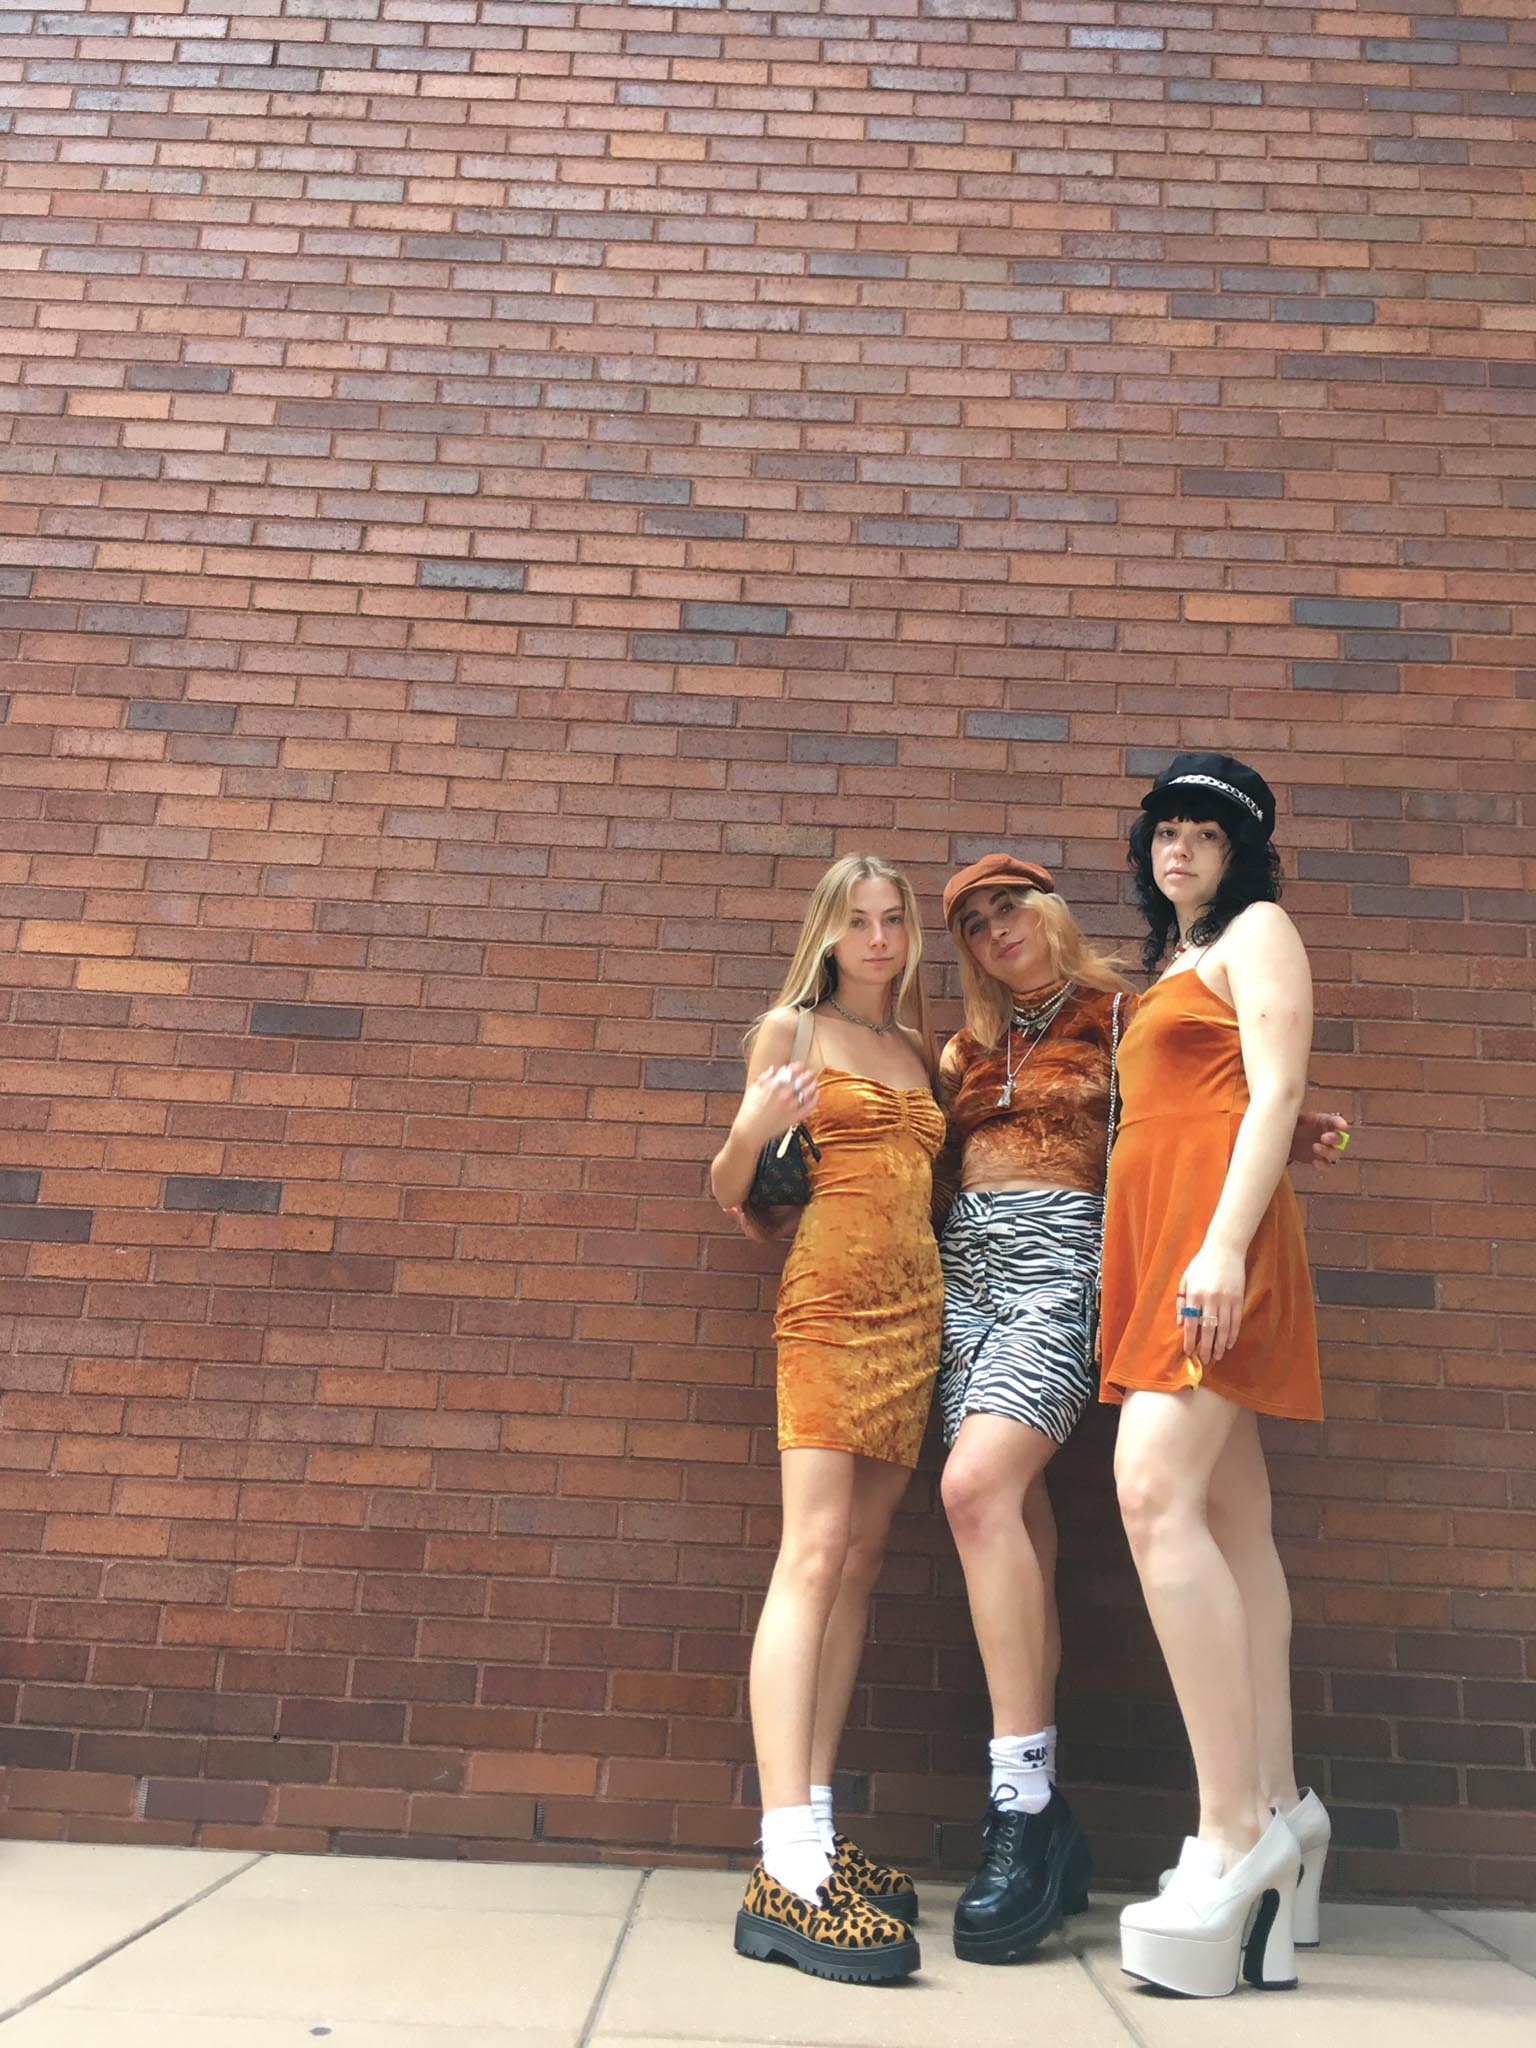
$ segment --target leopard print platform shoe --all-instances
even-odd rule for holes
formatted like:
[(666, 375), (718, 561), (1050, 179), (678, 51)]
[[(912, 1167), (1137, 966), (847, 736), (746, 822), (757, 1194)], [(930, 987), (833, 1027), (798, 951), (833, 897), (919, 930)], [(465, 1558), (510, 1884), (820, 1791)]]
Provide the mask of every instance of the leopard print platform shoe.
[(834, 1874), (819, 1890), (817, 1903), (813, 1904), (775, 1882), (760, 1863), (752, 1872), (736, 1921), (734, 1945), (738, 1954), (760, 1960), (783, 1960), (814, 1976), (850, 1983), (890, 1983), (905, 1979), (920, 1967), (920, 1949), (905, 1924), (879, 1909)]
[(839, 1832), (834, 1834), (833, 1874), (882, 1911), (911, 1926), (919, 1919), (919, 1900), (913, 1880), (905, 1871), (873, 1860), (847, 1837)]

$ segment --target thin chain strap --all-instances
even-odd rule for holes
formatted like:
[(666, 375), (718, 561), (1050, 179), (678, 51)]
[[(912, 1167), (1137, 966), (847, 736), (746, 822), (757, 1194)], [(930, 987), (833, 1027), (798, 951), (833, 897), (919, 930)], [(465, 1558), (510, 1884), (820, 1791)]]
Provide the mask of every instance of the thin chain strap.
[(1120, 1038), (1120, 1022), (1122, 994), (1115, 993), (1112, 1008), (1112, 1030), (1106, 1153), (1105, 1190), (1107, 1195), (1109, 1164), (1116, 1133), (1119, 1106), (1118, 1095), (1117, 1057)]

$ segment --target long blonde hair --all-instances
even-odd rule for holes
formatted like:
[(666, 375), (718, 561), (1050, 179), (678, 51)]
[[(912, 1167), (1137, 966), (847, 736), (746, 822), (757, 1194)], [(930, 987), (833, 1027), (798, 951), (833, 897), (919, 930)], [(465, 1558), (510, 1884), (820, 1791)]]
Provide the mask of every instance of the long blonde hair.
[[(1096, 947), (1082, 931), (1069, 907), (1058, 894), (1013, 887), (1010, 892), (1020, 897), (1026, 907), (1038, 912), (1054, 979), (1071, 979), (1080, 986), (1107, 992), (1129, 992), (1131, 985), (1120, 972), (1118, 954)], [(988, 893), (984, 890), (968, 892), (955, 907), (950, 924), (959, 970), (967, 1031), (981, 1050), (992, 1053), (1002, 1044), (1013, 1010), (1014, 992), (980, 966), (959, 929), (972, 894)], [(1011, 886), (1003, 879), (998, 887)]]
[[(922, 929), (915, 893), (904, 871), (877, 856), (852, 852), (839, 858), (825, 871), (812, 890), (794, 952), (774, 1006), (813, 1008), (837, 990), (838, 974), (832, 951), (849, 927), (851, 892), (863, 882), (875, 880), (889, 882), (899, 894), (908, 937), (907, 957), (895, 991), (892, 1011), (896, 1020), (918, 1034), (923, 1056), (932, 1072), (936, 1063), (925, 995), (921, 981)], [(746, 1040), (749, 1047), (763, 1020), (760, 1016), (753, 1024)]]

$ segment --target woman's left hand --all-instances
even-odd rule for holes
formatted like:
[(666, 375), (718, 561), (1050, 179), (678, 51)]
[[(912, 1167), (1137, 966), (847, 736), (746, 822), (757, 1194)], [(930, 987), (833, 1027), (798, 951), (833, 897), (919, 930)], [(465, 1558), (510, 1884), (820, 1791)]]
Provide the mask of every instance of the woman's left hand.
[(1244, 1258), (1234, 1250), (1205, 1243), (1185, 1270), (1176, 1301), (1178, 1327), (1185, 1356), (1198, 1356), (1204, 1366), (1218, 1362), (1235, 1343), (1241, 1326), (1246, 1277)]

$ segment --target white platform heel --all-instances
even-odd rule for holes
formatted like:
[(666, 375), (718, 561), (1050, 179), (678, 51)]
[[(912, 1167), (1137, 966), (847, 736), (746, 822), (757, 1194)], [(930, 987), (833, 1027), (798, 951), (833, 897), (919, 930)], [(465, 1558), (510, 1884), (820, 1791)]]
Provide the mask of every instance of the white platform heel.
[(1294, 1907), (1294, 1941), (1299, 1948), (1320, 1946), (1320, 1891), (1331, 1838), (1331, 1821), (1326, 1809), (1312, 1788), (1305, 1788), (1296, 1807), (1284, 1816), (1285, 1823), (1295, 1838), (1300, 1852), (1300, 1873)]
[[(1296, 1806), (1283, 1816), (1298, 1844), (1301, 1856), (1300, 1873), (1294, 1908), (1294, 1940), (1297, 1947), (1320, 1947), (1320, 1891), (1331, 1839), (1331, 1820), (1325, 1808), (1313, 1789), (1304, 1788)], [(1165, 1891), (1175, 1875), (1173, 1868), (1161, 1872), (1158, 1881), (1159, 1894)], [(1247, 1941), (1249, 1931), (1245, 1928), (1243, 1939)]]
[[(1166, 1890), (1154, 1899), (1128, 1906), (1121, 1915), (1122, 1968), (1131, 1976), (1190, 1997), (1217, 1997), (1235, 1991), (1240, 1974), (1257, 1989), (1290, 1989), (1296, 1985), (1293, 1920), (1300, 1861), (1298, 1844), (1286, 1822), (1276, 1816), (1253, 1849), (1223, 1876), (1220, 1851), (1214, 1845), (1188, 1838)], [(1252, 1918), (1245, 1951), (1243, 1933)]]

